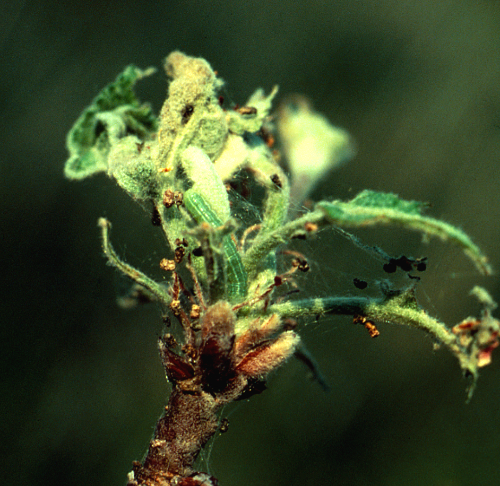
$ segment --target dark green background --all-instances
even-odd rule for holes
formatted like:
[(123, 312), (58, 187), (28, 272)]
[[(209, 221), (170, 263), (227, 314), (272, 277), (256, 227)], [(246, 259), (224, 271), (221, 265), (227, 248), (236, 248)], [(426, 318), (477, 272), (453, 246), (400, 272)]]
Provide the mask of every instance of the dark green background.
[[(227, 82), (228, 98), (241, 103), (257, 88), (280, 83), (281, 93), (306, 93), (333, 122), (348, 129), (358, 142), (357, 159), (329, 176), (318, 188), (317, 197), (349, 198), (363, 188), (392, 191), (405, 198), (433, 202), (429, 213), (464, 228), (500, 268), (499, 236), (500, 78), (500, 4), (487, 0), (361, 1), (198, 1), (25, 1), (3, 4), (0, 34), (0, 75), (1, 307), (2, 484), (24, 485), (123, 485), (132, 460), (141, 458), (165, 401), (167, 388), (156, 353), (156, 338), (162, 327), (156, 308), (122, 311), (114, 305), (119, 280), (101, 255), (96, 222), (100, 215), (112, 219), (114, 247), (131, 263), (151, 272), (164, 255), (161, 235), (150, 227), (149, 217), (102, 175), (77, 184), (63, 179), (65, 133), (95, 94), (129, 63), (160, 66), (163, 58), (174, 49), (205, 57)], [(223, 412), (230, 418), (230, 430), (215, 442), (210, 459), (199, 466), (216, 474), (222, 486), (255, 485), (497, 485), (500, 454), (500, 352), (483, 372), (471, 404), (465, 405), (465, 384), (457, 364), (446, 351), (433, 352), (431, 341), (416, 331), (383, 325), (377, 341), (343, 317), (304, 325), (302, 335), (333, 389), (328, 395), (309, 382), (299, 362), (291, 362), (273, 376), (267, 393)], [(479, 310), (467, 293), (475, 283), (484, 285), (500, 300), (499, 277), (481, 278), (461, 252), (435, 241), (426, 247), (417, 235), (396, 231), (359, 231), (366, 243), (381, 244), (389, 253), (429, 257), (429, 267), (419, 289), (420, 303), (451, 325)], [(378, 263), (330, 232), (324, 232), (309, 246), (297, 246), (311, 256), (312, 273), (299, 282), (304, 294), (355, 293), (352, 277), (366, 278), (373, 293), (376, 279), (386, 278)], [(165, 74), (142, 82), (138, 92), (159, 110), (166, 88)]]

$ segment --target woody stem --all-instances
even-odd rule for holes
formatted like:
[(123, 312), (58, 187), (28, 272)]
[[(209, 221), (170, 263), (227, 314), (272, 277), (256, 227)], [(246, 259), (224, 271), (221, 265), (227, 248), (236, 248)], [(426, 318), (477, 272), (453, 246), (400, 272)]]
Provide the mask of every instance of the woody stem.
[(175, 477), (186, 477), (193, 472), (193, 465), (201, 450), (216, 431), (218, 426), (218, 420), (216, 413), (220, 405), (211, 394), (201, 391), (195, 392), (182, 390), (177, 384), (171, 393), (165, 413), (158, 421), (153, 439), (150, 444), (147, 456), (142, 465), (136, 464), (134, 468), (135, 479), (139, 485), (145, 484), (149, 486), (170, 484), (171, 479)]

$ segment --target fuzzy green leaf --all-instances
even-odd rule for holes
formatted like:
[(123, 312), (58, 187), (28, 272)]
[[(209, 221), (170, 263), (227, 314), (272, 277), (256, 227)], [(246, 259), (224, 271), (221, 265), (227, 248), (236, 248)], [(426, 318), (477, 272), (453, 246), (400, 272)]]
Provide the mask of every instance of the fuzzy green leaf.
[(433, 218), (421, 215), (426, 204), (420, 202), (403, 200), (394, 194), (364, 190), (349, 202), (334, 201), (317, 203), (316, 207), (322, 210), (329, 221), (334, 224), (344, 227), (359, 227), (388, 224), (393, 224), (419, 231), (428, 236), (435, 236), (444, 241), (449, 241), (461, 247), (466, 255), (472, 260), (480, 272), (487, 275), (491, 274), (492, 270), (485, 255), (481, 251), (464, 232), (450, 224)]
[(157, 121), (149, 105), (140, 103), (133, 90), (136, 81), (153, 73), (154, 69), (150, 68), (144, 71), (130, 64), (114, 81), (106, 86), (83, 112), (67, 135), (67, 147), (70, 153), (70, 157), (65, 166), (65, 176), (71, 179), (82, 179), (99, 172), (107, 171), (107, 157), (113, 142), (127, 134), (135, 134), (142, 140), (149, 138), (152, 133), (156, 131)]

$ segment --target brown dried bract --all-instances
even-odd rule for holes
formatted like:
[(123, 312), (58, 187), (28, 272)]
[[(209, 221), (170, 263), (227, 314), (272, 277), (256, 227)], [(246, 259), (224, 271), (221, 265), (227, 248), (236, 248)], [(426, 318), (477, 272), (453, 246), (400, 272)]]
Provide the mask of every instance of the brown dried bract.
[(310, 233), (312, 232), (316, 232), (318, 230), (318, 226), (317, 224), (308, 222), (304, 226), (305, 230)]
[(363, 324), (366, 329), (368, 330), (370, 337), (374, 338), (380, 335), (380, 333), (377, 328), (375, 324), (364, 316), (359, 315), (355, 315), (353, 318), (353, 323), (356, 324)]
[(165, 191), (163, 197), (163, 203), (167, 209), (173, 206), (175, 202), (174, 199), (174, 191), (173, 191), (170, 189), (169, 189)]
[(170, 304), (170, 310), (172, 311), (173, 315), (177, 317), (180, 316), (181, 312), (181, 304), (179, 300), (173, 300)]
[(183, 193), (179, 191), (174, 191), (170, 189), (169, 189), (164, 192), (163, 199), (163, 203), (167, 209), (172, 207), (174, 204), (178, 207), (182, 205), (183, 203)]
[(183, 203), (183, 193), (179, 191), (175, 191), (174, 194), (174, 202), (177, 207), (181, 206)]
[(169, 271), (174, 271), (176, 266), (176, 262), (173, 260), (169, 260), (165, 258), (160, 261), (160, 267), (162, 270)]
[(299, 271), (306, 272), (310, 270), (310, 267), (308, 263), (305, 259), (301, 258), (295, 258), (292, 262), (292, 267), (296, 267)]
[(201, 312), (201, 308), (199, 305), (195, 304), (193, 304), (191, 308), (190, 317), (192, 319), (198, 319), (200, 316)]
[(237, 108), (236, 111), (242, 115), (253, 115), (257, 113), (257, 109), (255, 107), (251, 107), (243, 106), (244, 107)]
[(175, 250), (175, 254), (174, 259), (176, 263), (181, 263), (185, 254), (186, 254), (186, 250), (184, 246), (178, 246)]
[(228, 431), (229, 427), (229, 419), (227, 418), (223, 418), (220, 423), (219, 427), (219, 431), (222, 433), (224, 433)]

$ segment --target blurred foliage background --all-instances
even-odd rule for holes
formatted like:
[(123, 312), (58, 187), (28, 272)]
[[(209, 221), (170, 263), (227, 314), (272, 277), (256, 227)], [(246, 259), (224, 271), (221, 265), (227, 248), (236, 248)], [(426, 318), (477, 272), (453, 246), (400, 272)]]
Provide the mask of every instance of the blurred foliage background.
[[(395, 192), (404, 198), (432, 202), (429, 214), (463, 227), (490, 257), (494, 268), (500, 269), (499, 232), (500, 82), (500, 4), (490, 0), (363, 1), (359, 0), (150, 1), (96, 1), (12, 0), (3, 5), (0, 23), (1, 226), (2, 314), (2, 479), (5, 484), (28, 485), (69, 484), (74, 486), (123, 484), (132, 460), (141, 459), (166, 399), (167, 387), (157, 355), (156, 338), (163, 326), (155, 306), (126, 312), (114, 305), (121, 282), (102, 257), (96, 224), (99, 215), (112, 219), (114, 247), (131, 263), (152, 272), (164, 254), (162, 237), (150, 224), (149, 217), (103, 176), (77, 184), (63, 179), (66, 132), (97, 92), (128, 64), (161, 66), (162, 59), (175, 48), (207, 59), (227, 82), (227, 100), (242, 103), (260, 85), (267, 91), (278, 82), (281, 94), (305, 93), (332, 122), (349, 130), (358, 142), (358, 157), (322, 182), (316, 197), (349, 198), (364, 188)], [(385, 325), (375, 341), (347, 318), (327, 318), (301, 326), (303, 339), (319, 363), (332, 389), (328, 394), (309, 381), (301, 364), (292, 361), (272, 377), (266, 393), (223, 411), (230, 421), (229, 431), (216, 440), (199, 467), (216, 475), (222, 486), (346, 484), (353, 485), (496, 485), (500, 450), (500, 352), (482, 374), (472, 403), (465, 405), (465, 382), (454, 359), (444, 351), (433, 352), (431, 341), (419, 332)], [(420, 301), (429, 311), (452, 325), (479, 310), (467, 293), (475, 283), (485, 285), (500, 301), (499, 277), (482, 278), (458, 250), (434, 241), (428, 247), (415, 235), (391, 229), (357, 233), (368, 244), (378, 244), (393, 255), (429, 256), (429, 266), (419, 286)], [(377, 279), (385, 278), (381, 265), (331, 232), (322, 232), (314, 242), (296, 248), (310, 255), (313, 272), (298, 282), (305, 296), (360, 292), (352, 284), (353, 277), (365, 278), (372, 293)], [(138, 86), (141, 97), (160, 109), (166, 90), (166, 76), (161, 71)]]

